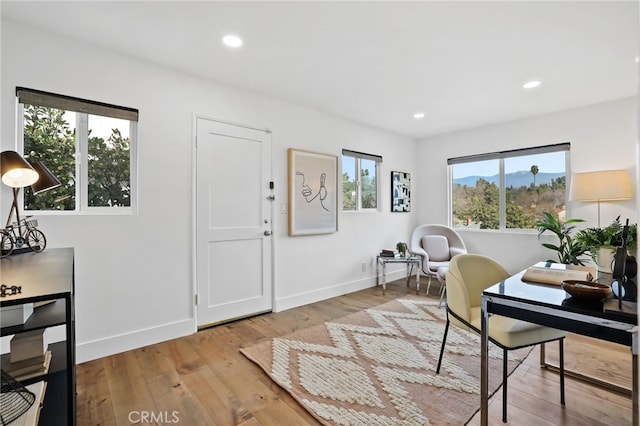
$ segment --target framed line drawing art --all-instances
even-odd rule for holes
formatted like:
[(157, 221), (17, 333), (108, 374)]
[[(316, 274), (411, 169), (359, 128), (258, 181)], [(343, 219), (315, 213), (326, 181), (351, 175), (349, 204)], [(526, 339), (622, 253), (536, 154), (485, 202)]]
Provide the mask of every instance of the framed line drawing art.
[(411, 208), (411, 180), (410, 173), (395, 171), (391, 171), (391, 197), (392, 201), (391, 210), (393, 212), (410, 212)]
[(288, 148), (288, 235), (293, 236), (323, 234), (337, 232), (337, 177), (338, 157), (334, 155)]

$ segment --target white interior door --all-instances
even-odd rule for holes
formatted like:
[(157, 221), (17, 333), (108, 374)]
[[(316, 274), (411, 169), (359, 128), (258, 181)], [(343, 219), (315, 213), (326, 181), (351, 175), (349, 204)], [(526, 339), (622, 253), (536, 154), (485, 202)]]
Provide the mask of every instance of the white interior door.
[(271, 172), (271, 137), (268, 132), (197, 117), (196, 128), (197, 135), (196, 146), (196, 252), (197, 308), (198, 326), (202, 327), (229, 320), (272, 310), (272, 206), (269, 197), (273, 192), (270, 188)]

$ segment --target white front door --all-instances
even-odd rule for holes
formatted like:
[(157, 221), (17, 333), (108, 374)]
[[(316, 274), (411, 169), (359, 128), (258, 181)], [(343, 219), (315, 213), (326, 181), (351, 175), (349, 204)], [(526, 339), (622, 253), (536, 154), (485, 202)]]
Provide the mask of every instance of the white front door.
[(201, 327), (272, 310), (272, 207), (269, 198), (273, 192), (270, 187), (271, 175), (271, 136), (269, 132), (197, 117), (196, 126), (196, 270), (197, 292), (197, 324)]

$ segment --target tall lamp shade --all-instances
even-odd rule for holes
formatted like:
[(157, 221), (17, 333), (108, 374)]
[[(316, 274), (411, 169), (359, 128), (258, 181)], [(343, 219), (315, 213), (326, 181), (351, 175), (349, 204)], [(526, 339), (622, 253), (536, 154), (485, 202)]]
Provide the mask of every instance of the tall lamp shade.
[(1, 179), (4, 184), (13, 188), (21, 188), (34, 184), (38, 179), (38, 172), (19, 154), (14, 151), (3, 151), (0, 155), (0, 167)]
[(632, 191), (631, 182), (627, 171), (623, 170), (607, 170), (603, 171), (598, 171), (573, 174), (570, 191), (570, 200), (574, 201), (593, 202), (598, 202), (598, 227), (600, 227), (600, 202), (628, 200), (632, 198)]

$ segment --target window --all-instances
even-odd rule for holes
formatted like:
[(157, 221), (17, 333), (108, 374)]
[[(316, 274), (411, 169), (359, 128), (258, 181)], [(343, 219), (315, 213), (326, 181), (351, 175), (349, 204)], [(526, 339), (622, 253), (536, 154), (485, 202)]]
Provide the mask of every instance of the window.
[(343, 200), (343, 211), (354, 211), (372, 209), (378, 209), (378, 167), (382, 160), (381, 156), (374, 155), (343, 149), (342, 154), (342, 178)]
[(42, 161), (62, 183), (60, 187), (35, 195), (27, 187), (24, 193), (24, 211), (84, 211), (107, 210), (112, 212), (116, 210), (135, 211), (136, 144), (138, 111), (134, 109), (116, 106), (23, 88), (17, 88), (20, 126), (22, 130), (21, 144), (25, 159), (31, 162)]
[(543, 217), (543, 212), (548, 212), (563, 220), (566, 216), (566, 176), (568, 167), (570, 143), (563, 143), (532, 148), (448, 159), (451, 182), (451, 201), (452, 223), (455, 228), (500, 229), (536, 229), (535, 223)]

